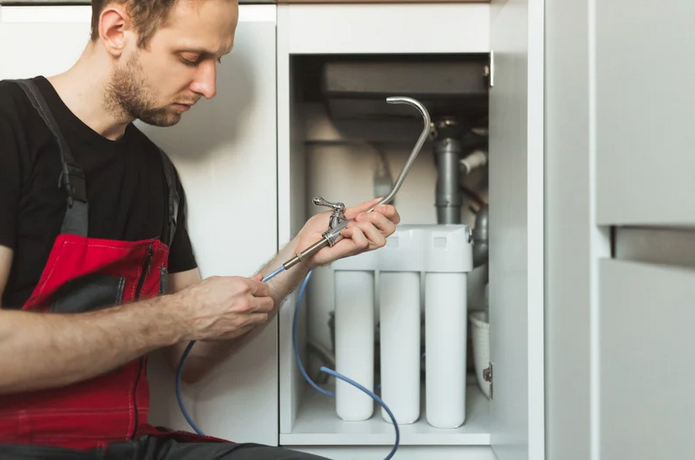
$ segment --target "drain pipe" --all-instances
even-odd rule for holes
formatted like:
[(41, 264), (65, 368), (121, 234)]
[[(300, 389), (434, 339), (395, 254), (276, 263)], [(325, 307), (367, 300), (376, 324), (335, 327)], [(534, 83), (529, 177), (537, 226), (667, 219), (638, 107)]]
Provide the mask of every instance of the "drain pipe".
[[(462, 137), (464, 133), (464, 129), (455, 118), (442, 118), (432, 124), (432, 138), (434, 142), (435, 161), (437, 168), (436, 203), (437, 211), (437, 223), (442, 224), (461, 224), (462, 194), (459, 181), (474, 170), (487, 164), (487, 152), (480, 149), (475, 150), (463, 159), (463, 148)], [(488, 204), (484, 204), (477, 214), (475, 227), (472, 231), (474, 268), (478, 267), (488, 262)]]
[(436, 204), (438, 224), (461, 224), (461, 217), (462, 195), (459, 184), (460, 176), (460, 162), (462, 155), (462, 145), (461, 138), (464, 131), (462, 126), (453, 118), (443, 118), (432, 124), (432, 136), (434, 143), (435, 162), (437, 167)]
[(476, 223), (472, 233), (473, 241), (473, 255), (474, 269), (484, 264), (488, 261), (489, 250), (488, 239), (488, 231), (489, 221), (488, 204), (486, 203), (479, 211), (476, 217)]

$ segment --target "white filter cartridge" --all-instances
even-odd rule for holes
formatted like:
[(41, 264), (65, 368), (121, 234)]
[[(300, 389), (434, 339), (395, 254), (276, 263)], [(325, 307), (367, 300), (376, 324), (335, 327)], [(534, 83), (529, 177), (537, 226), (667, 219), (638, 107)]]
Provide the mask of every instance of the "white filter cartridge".
[[(335, 278), (335, 327), (336, 371), (360, 384), (369, 390), (374, 392), (374, 333), (375, 329), (374, 296), (374, 271), (365, 271), (336, 270), (334, 274)], [(339, 379), (336, 379), (336, 413), (342, 419), (348, 421), (362, 421), (371, 418), (374, 408), (374, 400), (359, 389)]]
[[(409, 424), (418, 420), (420, 413), (420, 358), (421, 348), (420, 331), (421, 327), (420, 304), (420, 272), (380, 272), (379, 285), (380, 313), (380, 357), (381, 379), (381, 398), (393, 413), (398, 424)], [(385, 420), (392, 423), (391, 418), (382, 407), (382, 415)]]
[(426, 386), (426, 420), (431, 426), (439, 428), (457, 428), (465, 422), (465, 388), (467, 317), (467, 273), (425, 273), (425, 284)]

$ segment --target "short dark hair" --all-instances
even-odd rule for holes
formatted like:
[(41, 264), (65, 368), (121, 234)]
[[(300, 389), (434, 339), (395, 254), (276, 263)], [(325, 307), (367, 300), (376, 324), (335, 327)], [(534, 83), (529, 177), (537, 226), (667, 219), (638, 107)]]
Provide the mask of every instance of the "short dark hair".
[(170, 12), (177, 0), (92, 0), (91, 39), (95, 42), (99, 36), (99, 22), (100, 16), (104, 9), (109, 4), (114, 3), (125, 4), (127, 13), (129, 14), (133, 22), (135, 30), (138, 34), (138, 47), (143, 48), (147, 47), (149, 40), (153, 37), (155, 33), (166, 21)]

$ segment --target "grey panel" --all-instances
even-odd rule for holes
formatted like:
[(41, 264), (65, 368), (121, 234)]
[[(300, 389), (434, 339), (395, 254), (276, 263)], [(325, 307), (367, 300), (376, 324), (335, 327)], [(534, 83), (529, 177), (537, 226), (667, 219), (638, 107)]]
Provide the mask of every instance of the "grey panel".
[(416, 98), (426, 106), (433, 120), (443, 116), (454, 116), (476, 126), (484, 125), (487, 119), (488, 99), (488, 80), (484, 72), (489, 60), (487, 53), (465, 57), (454, 55), (405, 57), (401, 56), (377, 57), (364, 56), (354, 57), (329, 57), (321, 66), (321, 92), (329, 113), (334, 118), (370, 119), (386, 117), (409, 118), (418, 118), (418, 113), (413, 116), (411, 112), (384, 102), (387, 97), (403, 94)]
[(615, 258), (619, 259), (695, 268), (695, 231), (658, 228), (617, 228), (615, 234)]
[(598, 220), (600, 224), (663, 225), (695, 225), (695, 125), (695, 2), (691, 0), (648, 0), (637, 7), (633, 0), (596, 1), (597, 169)]
[(590, 460), (590, 308), (590, 238), (589, 153), (588, 20), (586, 0), (546, 1), (546, 208), (546, 311), (545, 315), (546, 357), (546, 459)]
[(695, 270), (604, 259), (600, 265), (600, 423), (601, 429), (600, 460), (618, 460), (695, 459), (695, 359), (693, 334), (695, 325)]

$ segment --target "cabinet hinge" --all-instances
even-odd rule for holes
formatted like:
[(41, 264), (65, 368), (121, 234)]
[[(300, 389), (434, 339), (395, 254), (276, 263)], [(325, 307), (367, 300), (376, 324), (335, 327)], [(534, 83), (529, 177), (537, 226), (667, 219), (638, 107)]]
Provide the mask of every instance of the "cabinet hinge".
[(490, 87), (494, 87), (494, 52), (492, 49), (489, 54), (489, 61), (488, 65), (485, 66), (485, 75), (488, 79), (488, 83)]
[(490, 386), (490, 399), (494, 398), (493, 397), (493, 364), (489, 362), (489, 367), (483, 370), (483, 377), (486, 382), (489, 382)]

